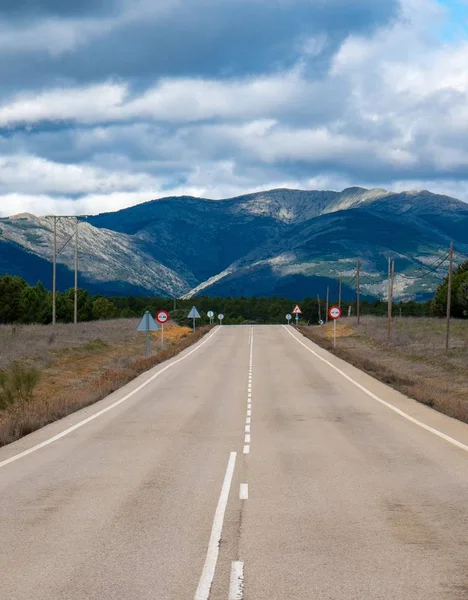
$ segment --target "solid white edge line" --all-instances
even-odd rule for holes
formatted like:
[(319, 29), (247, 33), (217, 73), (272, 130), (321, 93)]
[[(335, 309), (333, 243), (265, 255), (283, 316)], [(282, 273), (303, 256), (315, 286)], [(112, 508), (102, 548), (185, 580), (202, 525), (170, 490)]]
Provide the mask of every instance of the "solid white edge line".
[(205, 562), (198, 586), (193, 600), (208, 600), (210, 593), (219, 554), (219, 548), (221, 539), (223, 523), (231, 485), (235, 467), (237, 452), (231, 452), (226, 471), (214, 519)]
[(339, 368), (334, 365), (329, 361), (310, 348), (299, 339), (283, 325), (289, 335), (290, 335), (300, 344), (319, 359), (328, 365), (345, 378), (369, 396), (378, 402), (401, 416), (411, 422), (433, 434), (446, 441), (467, 452), (468, 452), (468, 446), (436, 429), (416, 419), (390, 403), (385, 401), (356, 381)]
[(248, 499), (248, 484), (246, 483), (241, 483), (240, 486), (239, 497), (241, 500)]
[(132, 397), (147, 386), (163, 373), (175, 365), (184, 360), (197, 351), (211, 339), (221, 328), (217, 328), (209, 337), (204, 340), (188, 353), (184, 356), (174, 361), (160, 370), (146, 381), (140, 385), (134, 390), (122, 398), (80, 422), (70, 427), (58, 434), (26, 450), (0, 462), (0, 468), (1, 468), (24, 457), (45, 447), (62, 438), (113, 409), (126, 401)]
[(229, 593), (228, 600), (242, 600), (244, 596), (243, 592), (244, 588), (244, 566), (243, 562), (239, 561), (232, 561), (231, 571)]
[(248, 445), (244, 445), (243, 452), (245, 454), (249, 454), (250, 450), (250, 446)]

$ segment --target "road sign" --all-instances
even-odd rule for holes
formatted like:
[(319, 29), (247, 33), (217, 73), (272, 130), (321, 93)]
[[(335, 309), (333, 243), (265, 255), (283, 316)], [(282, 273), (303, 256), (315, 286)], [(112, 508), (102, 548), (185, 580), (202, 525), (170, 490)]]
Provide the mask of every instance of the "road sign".
[(188, 315), (188, 318), (194, 318), (192, 319), (200, 318), (200, 315), (196, 307), (194, 305)]
[(195, 321), (197, 318), (201, 318), (201, 317), (196, 307), (194, 305), (188, 315), (188, 318), (192, 318), (193, 320), (193, 330), (195, 333), (196, 324), (195, 326)]
[(286, 317), (287, 322), (288, 320), (288, 324), (289, 324), (292, 318), (292, 315), (291, 314), (287, 314)]
[(303, 314), (302, 313), (302, 311), (298, 305), (297, 304), (292, 312), (292, 314), (297, 315)]
[(214, 316), (214, 312), (210, 310), (210, 311), (207, 312), (207, 315), (211, 320)]
[(164, 324), (169, 320), (169, 316), (168, 312), (164, 310), (159, 310), (156, 316), (157, 321), (161, 324), (161, 347), (164, 351)]
[(151, 357), (151, 351), (150, 332), (159, 330), (159, 326), (156, 322), (152, 316), (149, 311), (146, 311), (137, 329), (138, 332), (145, 332), (146, 356), (147, 358)]
[(159, 310), (156, 316), (156, 320), (161, 324), (163, 324), (165, 323), (169, 320), (169, 316), (168, 312), (164, 310)]
[(340, 307), (336, 306), (331, 306), (328, 312), (329, 316), (333, 321), (333, 345), (335, 348), (336, 344), (336, 321), (340, 318), (342, 313)]
[(224, 314), (220, 313), (219, 315), (218, 313), (218, 318), (220, 322), (221, 325), (224, 318)]
[(342, 313), (340, 308), (337, 306), (331, 306), (328, 312), (330, 318), (334, 320), (340, 318)]
[(159, 329), (158, 325), (152, 316), (149, 311), (146, 311), (138, 326), (137, 331), (140, 332), (158, 331)]

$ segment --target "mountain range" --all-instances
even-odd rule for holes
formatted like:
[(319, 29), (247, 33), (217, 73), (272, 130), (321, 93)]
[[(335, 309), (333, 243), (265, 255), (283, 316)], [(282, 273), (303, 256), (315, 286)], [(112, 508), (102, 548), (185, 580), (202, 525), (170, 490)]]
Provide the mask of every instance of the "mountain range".
[[(343, 276), (343, 298), (354, 297), (357, 258), (361, 261), (362, 294), (369, 297), (385, 297), (387, 287), (387, 256), (395, 258), (395, 299), (427, 299), (448, 269), (445, 263), (436, 268), (453, 240), (458, 258), (468, 254), (468, 204), (452, 198), (423, 191), (394, 193), (381, 189), (368, 189), (354, 187), (339, 192), (278, 189), (222, 200), (212, 200), (187, 196), (163, 198), (111, 213), (80, 217), (79, 238), (80, 286), (104, 295), (156, 295), (188, 297), (200, 294), (215, 296), (283, 296), (298, 300), (305, 296), (323, 295), (330, 285), (332, 297), (337, 297), (337, 278)], [(50, 288), (53, 218), (21, 214), (0, 219), (0, 273), (20, 274), (31, 284), (40, 280)], [(59, 255), (58, 289), (70, 287), (73, 281), (73, 246), (67, 245)], [(62, 247), (74, 232), (72, 219), (60, 219), (58, 226), (58, 248)]]

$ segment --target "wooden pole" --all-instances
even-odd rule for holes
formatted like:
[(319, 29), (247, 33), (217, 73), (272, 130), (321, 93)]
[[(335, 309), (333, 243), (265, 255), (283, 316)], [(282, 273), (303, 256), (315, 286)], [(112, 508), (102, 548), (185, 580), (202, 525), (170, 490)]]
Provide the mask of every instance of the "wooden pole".
[(320, 298), (319, 294), (317, 294), (318, 307), (319, 323), (321, 320), (321, 307)]
[(360, 322), (360, 259), (358, 259), (357, 264), (357, 323), (359, 326)]
[(391, 259), (392, 258), (388, 257), (388, 307), (387, 314), (388, 312), (387, 321), (387, 339), (390, 340), (391, 330)]
[(450, 247), (450, 257), (448, 278), (447, 295), (447, 321), (446, 332), (445, 349), (447, 353), (449, 351), (450, 333), (451, 306), (452, 286), (452, 281), (453, 259), (453, 242), (451, 242)]
[(328, 313), (329, 307), (329, 286), (327, 286), (326, 303), (326, 323), (328, 323), (329, 317)]
[(389, 312), (389, 332), (388, 336), (390, 340), (391, 334), (392, 323), (393, 313), (393, 298), (394, 284), (395, 266), (395, 262), (393, 259), (391, 266), (390, 289)]
[(56, 266), (57, 258), (57, 218), (55, 215), (53, 218), (53, 279), (52, 302), (52, 324), (55, 325), (56, 323), (56, 288), (57, 270)]
[(75, 266), (74, 264), (75, 269), (74, 290), (74, 324), (77, 325), (78, 321), (78, 228), (79, 222), (77, 217), (75, 225)]

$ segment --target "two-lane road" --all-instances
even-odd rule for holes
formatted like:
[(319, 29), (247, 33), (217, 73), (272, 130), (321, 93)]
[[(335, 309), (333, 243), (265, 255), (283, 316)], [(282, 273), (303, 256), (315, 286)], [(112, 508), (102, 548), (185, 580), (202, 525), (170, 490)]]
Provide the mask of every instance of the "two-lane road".
[(196, 600), (239, 598), (250, 600), (389, 600), (468, 599), (468, 427), (407, 399), (326, 353), (291, 329), (279, 326), (219, 327), (195, 347), (146, 374), (107, 399), (0, 450), (0, 598), (7, 600)]

